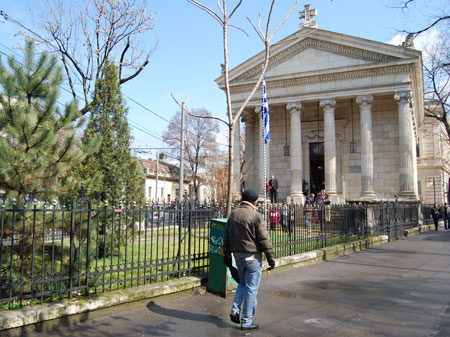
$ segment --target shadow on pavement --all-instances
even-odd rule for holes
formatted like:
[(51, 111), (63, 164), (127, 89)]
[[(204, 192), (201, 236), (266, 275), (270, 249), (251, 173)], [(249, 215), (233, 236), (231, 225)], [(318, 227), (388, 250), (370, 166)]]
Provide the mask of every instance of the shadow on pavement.
[(180, 310), (174, 309), (168, 309), (163, 307), (159, 305), (154, 302), (147, 303), (148, 310), (154, 313), (166, 316), (171, 318), (175, 318), (183, 320), (196, 321), (204, 323), (211, 323), (215, 325), (219, 328), (229, 328), (230, 324), (226, 323), (217, 317), (213, 316), (209, 314), (200, 314), (187, 311)]

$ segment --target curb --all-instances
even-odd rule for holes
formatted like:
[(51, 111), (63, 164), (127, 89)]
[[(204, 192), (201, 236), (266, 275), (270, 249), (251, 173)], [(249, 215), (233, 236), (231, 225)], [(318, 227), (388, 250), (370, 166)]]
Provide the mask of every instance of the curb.
[[(78, 298), (55, 303), (44, 304), (13, 310), (8, 310), (0, 311), (0, 331), (60, 318), (69, 315), (73, 315), (135, 301), (153, 298), (194, 289), (200, 287), (202, 283), (202, 277), (185, 277), (178, 280), (140, 286), (91, 296), (88, 298)], [(286, 268), (294, 268), (308, 265), (332, 259), (340, 256), (367, 248), (377, 246), (388, 242), (388, 236), (382, 235), (347, 243), (340, 244), (291, 256), (276, 258), (276, 271), (280, 271)], [(430, 225), (425, 225), (410, 229), (404, 231), (405, 236), (408, 236), (430, 230)], [(262, 267), (265, 273), (269, 273), (272, 271), (267, 271), (268, 265), (265, 260)]]
[[(273, 270), (280, 270), (286, 268), (294, 268), (324, 261), (339, 257), (346, 254), (362, 250), (366, 248), (377, 246), (388, 242), (388, 236), (382, 235), (352, 242), (339, 244), (332, 246), (291, 256), (276, 258), (276, 268)], [(263, 270), (267, 270), (268, 266), (267, 262), (263, 262)], [(272, 271), (267, 271), (265, 272), (269, 273)]]
[(94, 310), (101, 309), (124, 303), (162, 296), (193, 289), (201, 286), (201, 278), (195, 277), (186, 277), (175, 281), (167, 281), (163, 283), (152, 284), (105, 293), (84, 298), (71, 299), (56, 303), (43, 304), (19, 309), (0, 312), (0, 331), (59, 318), (70, 315), (78, 314)]

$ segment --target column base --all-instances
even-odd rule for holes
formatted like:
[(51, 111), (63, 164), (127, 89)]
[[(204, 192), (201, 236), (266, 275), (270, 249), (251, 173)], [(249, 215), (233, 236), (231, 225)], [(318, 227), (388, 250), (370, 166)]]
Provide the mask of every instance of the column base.
[[(258, 203), (263, 202), (264, 202), (264, 193), (258, 193)], [(266, 200), (269, 204), (270, 202), (270, 196), (268, 193), (266, 196)]]
[(372, 191), (366, 191), (368, 192), (363, 192), (359, 198), (356, 199), (359, 201), (365, 201), (372, 202), (377, 200), (377, 198), (376, 194)]
[(287, 197), (287, 204), (289, 205), (292, 201), (296, 204), (299, 204), (304, 205), (306, 199), (303, 193), (301, 192), (290, 192), (288, 196)]
[(400, 195), (398, 196), (398, 200), (405, 201), (417, 201), (419, 200), (416, 194), (412, 191), (407, 191), (400, 193)]

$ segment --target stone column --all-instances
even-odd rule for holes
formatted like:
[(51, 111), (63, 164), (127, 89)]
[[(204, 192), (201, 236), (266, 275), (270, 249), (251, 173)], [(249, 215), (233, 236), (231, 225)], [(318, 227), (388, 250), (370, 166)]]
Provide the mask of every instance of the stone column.
[(245, 181), (245, 187), (257, 190), (257, 185), (255, 182), (255, 175), (256, 169), (255, 164), (256, 158), (255, 160), (254, 137), (254, 122), (255, 116), (249, 114), (245, 114), (242, 119), (243, 122), (245, 122), (245, 161), (246, 165), (243, 172)]
[(329, 195), (331, 202), (338, 202), (338, 198), (336, 190), (336, 153), (335, 116), (334, 111), (336, 100), (334, 99), (327, 99), (320, 101), (320, 105), (324, 110), (324, 152), (325, 180), (325, 186), (326, 190)]
[(236, 122), (234, 129), (234, 138), (233, 161), (233, 179), (232, 194), (234, 200), (241, 200), (240, 189), (240, 122), (239, 118)]
[(290, 132), (290, 159), (291, 181), (289, 197), (289, 202), (291, 196), (294, 200), (294, 202), (299, 203), (303, 205), (305, 198), (303, 194), (302, 187), (303, 172), (302, 167), (303, 160), (302, 151), (301, 119), (301, 112), (302, 106), (300, 102), (295, 103), (290, 103), (286, 105), (286, 109), (290, 114), (291, 129)]
[(373, 139), (372, 126), (371, 109), (373, 98), (371, 95), (365, 95), (356, 97), (356, 101), (360, 106), (360, 116), (361, 138), (361, 199), (368, 201), (372, 200), (376, 200), (376, 195), (374, 191), (374, 180), (373, 157)]
[(400, 189), (399, 198), (406, 200), (417, 200), (418, 198), (415, 192), (414, 181), (415, 183), (414, 171), (416, 156), (416, 143), (414, 135), (410, 106), (411, 92), (409, 91), (403, 91), (395, 93), (394, 97), (398, 102), (398, 118), (399, 140), (399, 153)]
[[(261, 117), (261, 110), (260, 106), (255, 108), (256, 118), (259, 122), (259, 134), (256, 138), (259, 145), (259, 175), (258, 180), (256, 183), (258, 193), (260, 198), (264, 198), (265, 181), (264, 178), (265, 174), (264, 169), (264, 151), (263, 130), (264, 122)], [(265, 144), (266, 154), (266, 164), (265, 162), (266, 170), (266, 179), (269, 179), (270, 175), (270, 148), (269, 143)]]

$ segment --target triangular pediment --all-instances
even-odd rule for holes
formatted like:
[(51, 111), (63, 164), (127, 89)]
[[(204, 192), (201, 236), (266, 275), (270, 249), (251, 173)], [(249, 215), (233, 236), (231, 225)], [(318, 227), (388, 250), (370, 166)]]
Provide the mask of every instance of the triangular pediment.
[[(271, 59), (266, 74), (267, 77), (288, 75), (348, 67), (356, 66), (365, 64), (394, 61), (397, 57), (390, 55), (381, 54), (373, 51), (369, 51), (359, 48), (348, 46), (340, 45), (336, 43), (309, 38), (307, 38), (274, 55)], [(259, 75), (262, 67), (258, 64), (240, 75), (232, 79), (232, 81), (238, 81), (247, 80)]]
[[(267, 78), (271, 78), (307, 74), (318, 72), (324, 73), (328, 70), (347, 69), (364, 66), (366, 64), (378, 64), (389, 63), (410, 58), (417, 58), (417, 51), (410, 49), (351, 36), (319, 29), (303, 36), (294, 34), (281, 41), (271, 48), (271, 56), (266, 74)], [(230, 83), (235, 86), (242, 82), (252, 81), (259, 77), (264, 60), (264, 52), (261, 52), (236, 67), (230, 71)], [(215, 81), (220, 85), (223, 80), (223, 75)]]

